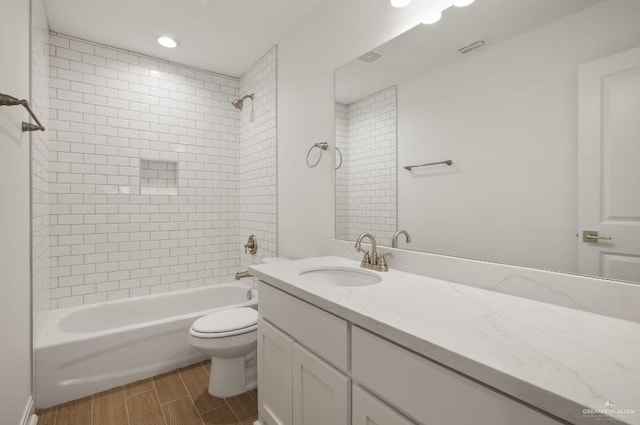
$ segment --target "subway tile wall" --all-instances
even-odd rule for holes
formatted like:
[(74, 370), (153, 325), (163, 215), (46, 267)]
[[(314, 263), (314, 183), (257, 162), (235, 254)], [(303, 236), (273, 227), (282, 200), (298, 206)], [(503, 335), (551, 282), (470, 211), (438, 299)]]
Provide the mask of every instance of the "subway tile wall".
[(350, 233), (349, 208), (350, 199), (349, 174), (349, 162), (348, 139), (349, 124), (348, 120), (349, 106), (341, 103), (335, 103), (335, 112), (336, 145), (341, 151), (343, 160), (341, 166), (336, 171), (336, 190), (335, 235), (336, 239), (347, 240)]
[(277, 256), (277, 213), (276, 146), (277, 142), (276, 107), (276, 71), (277, 49), (274, 47), (246, 72), (240, 77), (239, 96), (254, 93), (254, 101), (245, 101), (243, 110), (240, 115), (240, 149), (239, 164), (240, 184), (239, 188), (240, 204), (240, 238), (243, 245), (251, 234), (255, 234), (258, 241), (258, 252), (255, 256), (243, 253), (241, 258), (242, 266), (259, 263), (262, 258)]
[(355, 240), (361, 232), (373, 232), (380, 245), (391, 246), (392, 237), (397, 228), (397, 198), (396, 87), (394, 86), (347, 105), (336, 104), (336, 143), (343, 153), (343, 165), (336, 173), (336, 239)]
[[(275, 59), (274, 49), (240, 79), (195, 69), (111, 47), (52, 33), (50, 55), (50, 88), (51, 268), (51, 308), (57, 308), (189, 288), (229, 281), (241, 265), (241, 246), (248, 230), (257, 234), (265, 229), (260, 253), (271, 255), (275, 250)], [(143, 194), (140, 189), (141, 161), (159, 161), (177, 164), (177, 195)], [(242, 115), (230, 105), (240, 88), (256, 91), (255, 120), (248, 123), (249, 101)], [(241, 211), (240, 200), (256, 202)], [(241, 218), (251, 223), (243, 226)]]
[(30, 133), (31, 137), (31, 172), (32, 222), (32, 266), (33, 328), (34, 336), (39, 335), (49, 310), (50, 287), (49, 276), (49, 260), (50, 256), (49, 223), (50, 218), (49, 193), (49, 92), (49, 33), (42, 3), (34, 2), (33, 15), (31, 22), (31, 105), (35, 113), (47, 130), (43, 132), (39, 131)]

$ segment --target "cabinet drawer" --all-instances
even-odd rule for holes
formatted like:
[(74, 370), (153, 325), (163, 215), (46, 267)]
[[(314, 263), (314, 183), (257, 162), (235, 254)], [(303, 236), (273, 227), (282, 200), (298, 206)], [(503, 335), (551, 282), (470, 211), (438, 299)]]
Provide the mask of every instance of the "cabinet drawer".
[(393, 409), (358, 386), (354, 384), (352, 392), (352, 425), (415, 425)]
[(348, 371), (348, 326), (347, 322), (335, 316), (268, 285), (259, 281), (259, 311), (261, 316), (282, 330), (294, 339), (342, 371)]
[(470, 424), (512, 425), (560, 425), (560, 423), (526, 406), (504, 396), (469, 379), (353, 325), (352, 332), (352, 378), (421, 424), (453, 425)]

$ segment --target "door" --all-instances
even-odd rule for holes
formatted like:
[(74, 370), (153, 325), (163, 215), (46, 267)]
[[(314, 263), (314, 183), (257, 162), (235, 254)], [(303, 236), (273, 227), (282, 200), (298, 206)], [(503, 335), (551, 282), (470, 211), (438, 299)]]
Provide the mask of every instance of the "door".
[(358, 386), (354, 385), (353, 390), (353, 416), (352, 425), (414, 425), (413, 423), (401, 415), (383, 402), (379, 400)]
[(293, 355), (293, 424), (298, 425), (348, 425), (350, 421), (350, 379), (308, 351), (298, 344), (294, 344)]
[(258, 399), (260, 421), (261, 425), (292, 425), (292, 360), (293, 340), (265, 321), (260, 319), (258, 327)]
[[(640, 48), (582, 65), (579, 70), (579, 137), (578, 160), (578, 269), (579, 273), (640, 283), (640, 54)], [(584, 238), (584, 231), (598, 232)]]

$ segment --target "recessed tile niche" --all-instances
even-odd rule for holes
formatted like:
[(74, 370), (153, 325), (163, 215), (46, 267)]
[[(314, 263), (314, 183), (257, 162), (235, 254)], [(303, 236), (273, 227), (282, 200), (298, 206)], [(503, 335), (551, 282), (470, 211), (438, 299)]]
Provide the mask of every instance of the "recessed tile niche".
[(154, 195), (178, 195), (178, 178), (177, 163), (168, 161), (144, 160), (140, 160), (140, 186), (141, 194)]

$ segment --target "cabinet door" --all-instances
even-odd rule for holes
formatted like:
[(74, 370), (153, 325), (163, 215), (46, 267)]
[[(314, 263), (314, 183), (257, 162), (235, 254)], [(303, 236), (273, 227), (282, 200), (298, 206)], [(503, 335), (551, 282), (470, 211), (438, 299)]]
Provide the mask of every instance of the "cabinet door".
[(299, 345), (294, 343), (293, 356), (293, 425), (350, 425), (350, 379)]
[(263, 320), (259, 320), (258, 329), (258, 399), (260, 421), (262, 425), (292, 425), (292, 358), (293, 340)]
[(353, 386), (353, 416), (352, 425), (415, 425), (390, 407), (381, 401), (371, 395), (358, 386)]

